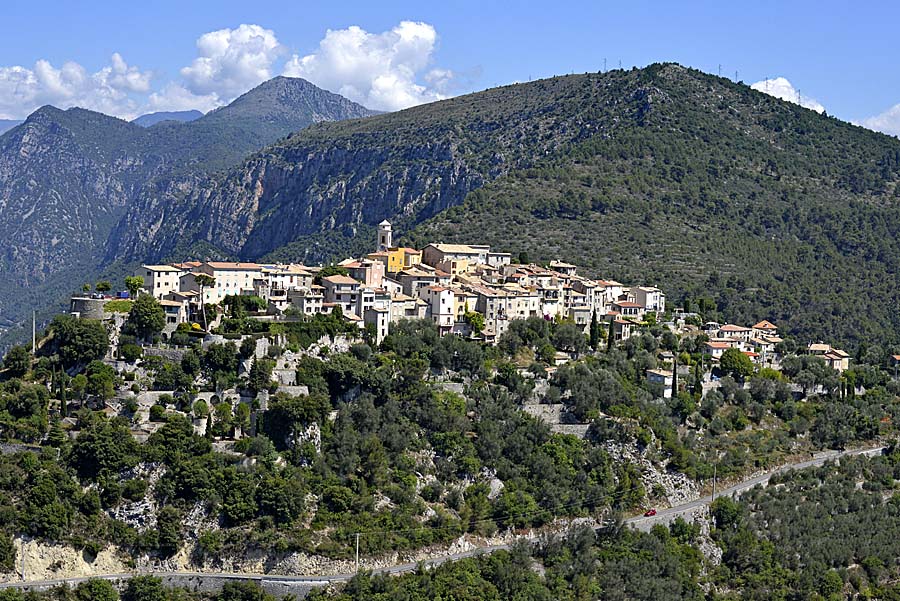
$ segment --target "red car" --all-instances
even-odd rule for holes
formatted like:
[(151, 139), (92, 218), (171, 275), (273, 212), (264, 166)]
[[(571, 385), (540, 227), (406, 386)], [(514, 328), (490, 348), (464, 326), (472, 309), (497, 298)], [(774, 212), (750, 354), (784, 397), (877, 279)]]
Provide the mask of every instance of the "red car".
[(657, 513), (656, 509), (651, 508), (644, 513), (644, 517), (648, 517), (655, 516)]

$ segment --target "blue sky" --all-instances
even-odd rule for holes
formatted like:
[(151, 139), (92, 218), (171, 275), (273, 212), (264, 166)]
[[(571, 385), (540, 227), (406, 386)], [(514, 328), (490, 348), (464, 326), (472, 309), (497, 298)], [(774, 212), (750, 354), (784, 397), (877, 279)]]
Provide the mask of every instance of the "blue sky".
[(890, 2), (553, 2), (360, 2), (345, 0), (325, 2), (163, 1), (141, 4), (105, 1), (73, 2), (6, 0), (0, 9), (4, 32), (0, 39), (0, 117), (20, 118), (41, 104), (82, 105), (127, 117), (149, 110), (196, 108), (205, 110), (222, 103), (266, 77), (288, 72), (381, 109), (393, 109), (468, 91), (557, 74), (601, 70), (605, 57), (609, 68), (672, 60), (715, 73), (722, 64), (722, 74), (751, 84), (769, 78), (784, 78), (790, 82), (772, 82), (767, 89), (795, 98), (799, 88), (805, 105), (823, 107), (831, 114), (900, 134), (900, 74), (893, 45), (900, 20), (900, 3)]

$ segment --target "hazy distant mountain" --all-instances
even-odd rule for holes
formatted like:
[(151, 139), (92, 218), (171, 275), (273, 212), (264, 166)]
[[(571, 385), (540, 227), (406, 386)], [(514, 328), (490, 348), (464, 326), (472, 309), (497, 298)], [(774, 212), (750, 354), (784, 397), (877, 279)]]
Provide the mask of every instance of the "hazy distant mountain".
[(155, 112), (142, 115), (131, 121), (143, 127), (148, 127), (164, 121), (191, 122), (203, 116), (203, 113), (197, 110), (189, 110), (187, 111)]
[(22, 120), (14, 120), (0, 119), (0, 135), (9, 130), (22, 123)]
[(290, 133), (320, 121), (364, 117), (372, 112), (338, 95), (321, 90), (304, 80), (280, 77), (264, 83), (224, 107), (190, 122), (163, 121), (149, 128), (81, 108), (62, 110), (49, 106), (37, 110), (19, 127), (0, 135), (0, 327), (20, 319), (33, 306), (40, 307), (95, 277), (102, 262), (102, 253), (112, 229), (141, 190), (167, 186), (166, 177), (176, 173), (188, 179), (233, 165), (249, 154)]
[(806, 339), (892, 342), (900, 328), (900, 141), (771, 97), (735, 83), (670, 63), (638, 70), (567, 76), (503, 87), (367, 119), (315, 125), (282, 140), (225, 173), (169, 181), (165, 187), (143, 190), (118, 226), (106, 260), (180, 257), (193, 243), (244, 259), (329, 260), (371, 250), (375, 224), (386, 218), (415, 245), (432, 241), (486, 243), (542, 261), (566, 258), (601, 276), (665, 287), (673, 307), (704, 298), (729, 319), (748, 324), (767, 317)]

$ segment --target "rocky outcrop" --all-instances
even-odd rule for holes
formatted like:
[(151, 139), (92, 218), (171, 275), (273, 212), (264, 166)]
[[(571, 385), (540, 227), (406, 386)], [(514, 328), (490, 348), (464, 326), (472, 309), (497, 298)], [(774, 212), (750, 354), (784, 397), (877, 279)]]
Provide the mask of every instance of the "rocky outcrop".
[(496, 89), (367, 119), (316, 125), (262, 151), (223, 175), (200, 179), (188, 177), (167, 181), (147, 191), (134, 203), (110, 240), (106, 260), (164, 258), (197, 244), (207, 252), (215, 251), (255, 261), (276, 251), (276, 258), (315, 262), (370, 249), (370, 234), (379, 221), (389, 218), (400, 232), (464, 201), (468, 194), (515, 170), (541, 163), (583, 140), (607, 133), (638, 110), (651, 111), (647, 95), (631, 94), (621, 97), (603, 77), (589, 75), (558, 78)]
[[(368, 116), (374, 113), (342, 97), (320, 89), (303, 80), (278, 77), (255, 88), (228, 105), (190, 122), (167, 121), (148, 128), (77, 107), (63, 111), (47, 105), (31, 115), (24, 123), (0, 136), (0, 326), (21, 317), (24, 311), (56, 299), (97, 276), (104, 263), (104, 249), (118, 240), (129, 227), (142, 227), (140, 235), (149, 240), (162, 233), (162, 224), (172, 216), (159, 203), (165, 199), (182, 200), (196, 190), (205, 189), (209, 174), (236, 164), (250, 154), (290, 133), (319, 122)], [(139, 221), (122, 217), (137, 199), (156, 199), (160, 202), (140, 203), (145, 219)]]

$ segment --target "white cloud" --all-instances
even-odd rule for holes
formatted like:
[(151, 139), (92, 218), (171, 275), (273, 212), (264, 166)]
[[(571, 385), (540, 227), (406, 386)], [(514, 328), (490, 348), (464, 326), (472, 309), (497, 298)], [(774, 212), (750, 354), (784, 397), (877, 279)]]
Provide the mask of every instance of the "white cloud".
[(801, 95), (799, 91), (795, 88), (789, 80), (783, 77), (779, 77), (772, 79), (768, 79), (757, 82), (751, 85), (752, 90), (753, 89), (787, 101), (791, 102), (820, 113), (825, 112), (825, 107), (815, 99), (810, 97)]
[(142, 112), (200, 110), (205, 113), (224, 104), (217, 94), (196, 95), (178, 83), (167, 83), (162, 90), (151, 93)]
[(420, 22), (404, 21), (391, 30), (377, 34), (368, 32), (357, 26), (339, 30), (328, 30), (315, 52), (302, 57), (294, 55), (285, 66), (284, 75), (306, 78), (314, 84), (342, 95), (373, 109), (394, 110), (445, 98), (455, 75), (447, 69), (432, 69), (423, 76), (424, 84), (416, 79), (431, 63), (437, 42), (437, 33), (432, 25)]
[(214, 95), (223, 101), (227, 101), (270, 78), (273, 64), (284, 51), (273, 32), (258, 25), (243, 24), (234, 29), (224, 29), (203, 34), (197, 41), (198, 56), (191, 64), (180, 71), (184, 81), (184, 87), (192, 93), (201, 96)]
[(111, 64), (92, 74), (78, 63), (70, 61), (57, 68), (48, 61), (41, 59), (30, 69), (22, 66), (0, 67), (0, 118), (23, 118), (42, 105), (51, 104), (63, 108), (78, 106), (118, 116), (132, 117), (139, 106), (132, 94), (144, 93), (150, 89), (151, 73), (130, 65), (117, 53), (111, 57)]
[(288, 58), (274, 31), (255, 24), (244, 24), (203, 34), (196, 41), (197, 55), (179, 70), (174, 79), (158, 81), (158, 74), (128, 64), (119, 53), (112, 54), (109, 64), (92, 73), (77, 62), (69, 61), (57, 67), (42, 58), (31, 67), (16, 66), (0, 67), (0, 119), (22, 119), (42, 105), (51, 104), (63, 109), (78, 106), (129, 119), (146, 112), (197, 109), (205, 112), (225, 104), (278, 73), (303, 77), (320, 86), (376, 109), (395, 110), (447, 97), (462, 85), (468, 85), (468, 75), (432, 65), (439, 36), (433, 26), (423, 22), (403, 21), (388, 31), (372, 34), (357, 26), (327, 31), (314, 52), (303, 56), (295, 54)]
[(859, 124), (873, 130), (896, 136), (900, 136), (900, 103), (879, 114), (861, 121)]

